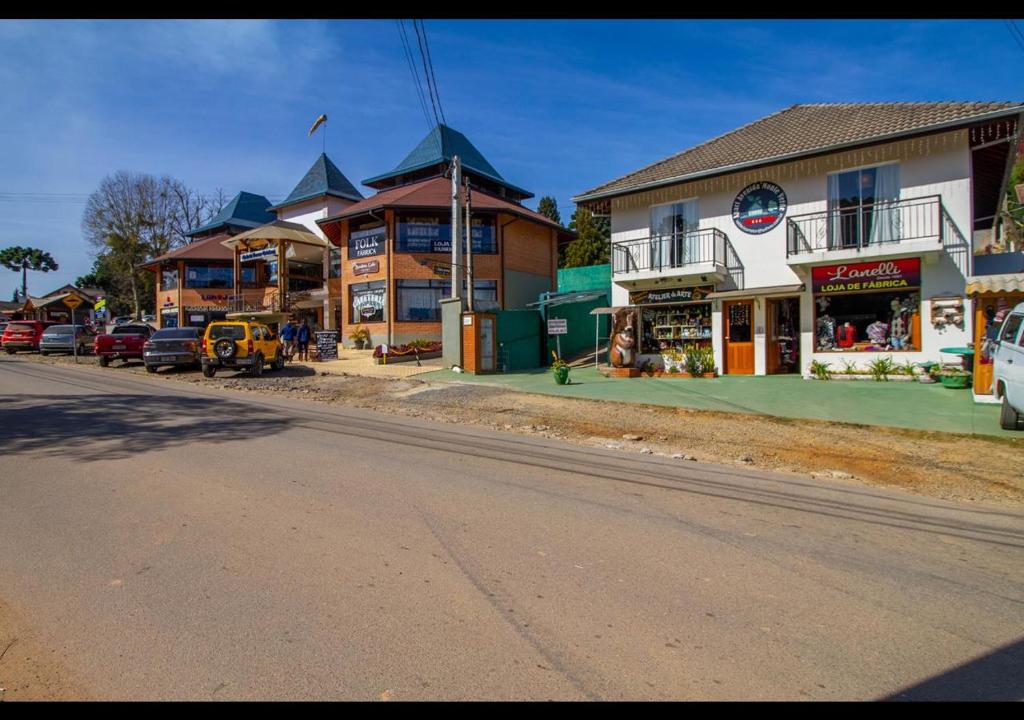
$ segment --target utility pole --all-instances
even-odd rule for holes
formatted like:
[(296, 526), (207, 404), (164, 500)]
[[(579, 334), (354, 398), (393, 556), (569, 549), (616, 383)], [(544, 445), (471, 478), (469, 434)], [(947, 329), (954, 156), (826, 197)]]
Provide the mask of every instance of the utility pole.
[[(461, 164), (459, 156), (454, 156), (452, 160), (452, 214), (451, 229), (452, 261), (451, 284), (452, 299), (461, 299), (462, 260), (461, 203)], [(463, 301), (462, 306), (466, 306)]]
[(467, 300), (469, 313), (474, 311), (474, 296), (473, 263), (471, 209), (471, 204), (470, 189), (467, 177), (465, 183), (466, 198), (465, 213), (466, 263), (467, 291)]

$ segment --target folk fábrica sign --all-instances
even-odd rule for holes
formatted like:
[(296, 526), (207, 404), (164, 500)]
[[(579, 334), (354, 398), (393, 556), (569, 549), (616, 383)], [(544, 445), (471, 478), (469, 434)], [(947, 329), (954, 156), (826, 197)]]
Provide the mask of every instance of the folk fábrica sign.
[(365, 230), (361, 230), (350, 233), (348, 243), (348, 258), (352, 259), (375, 256), (383, 254), (385, 246), (385, 227), (378, 227)]
[(813, 293), (818, 294), (827, 294), (915, 288), (920, 285), (920, 258), (907, 258), (903, 259), (815, 267), (812, 271)]

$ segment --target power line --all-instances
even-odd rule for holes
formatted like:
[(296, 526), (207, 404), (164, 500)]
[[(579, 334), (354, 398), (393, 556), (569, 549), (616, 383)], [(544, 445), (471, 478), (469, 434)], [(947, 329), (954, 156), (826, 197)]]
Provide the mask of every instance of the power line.
[(430, 114), (427, 109), (426, 100), (423, 93), (422, 84), (414, 62), (403, 20), (395, 19), (398, 26), (408, 66), (413, 77), (413, 81), (423, 114), (427, 125), (428, 131), (432, 129), (433, 125), (430, 120)]
[(421, 29), (421, 24), (414, 18), (413, 23), (417, 36), (421, 58), (426, 76), (428, 89), (433, 109), (436, 124), (441, 125), (441, 114), (439, 111), (439, 101), (429, 68), (428, 69), (427, 54), (425, 47), (425, 38)]
[(438, 108), (441, 115), (442, 122), (447, 123), (443, 110), (443, 106), (440, 99), (438, 86), (430, 52), (429, 44), (425, 27), (422, 20), (419, 20), (422, 32), (424, 45), (426, 49), (426, 55), (427, 63), (429, 67), (435, 93), (437, 97)]
[(1003, 20), (1011, 34), (1011, 35), (1020, 47), (1023, 52), (1024, 50), (1024, 34), (1016, 25), (1014, 21), (1010, 19)]

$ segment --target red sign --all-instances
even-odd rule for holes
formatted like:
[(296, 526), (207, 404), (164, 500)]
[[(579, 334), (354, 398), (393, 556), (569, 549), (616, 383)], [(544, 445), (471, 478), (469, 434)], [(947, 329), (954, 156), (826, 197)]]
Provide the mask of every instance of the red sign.
[(920, 285), (920, 258), (915, 258), (815, 267), (812, 271), (813, 293), (818, 294), (827, 294), (915, 288)]

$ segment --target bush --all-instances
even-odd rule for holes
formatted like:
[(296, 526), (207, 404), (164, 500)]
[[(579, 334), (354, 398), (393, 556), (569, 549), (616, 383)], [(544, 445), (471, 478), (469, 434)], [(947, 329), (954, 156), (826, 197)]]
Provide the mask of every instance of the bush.
[(820, 380), (830, 380), (832, 374), (829, 368), (830, 368), (831, 363), (815, 360), (810, 363), (809, 370), (811, 375)]

